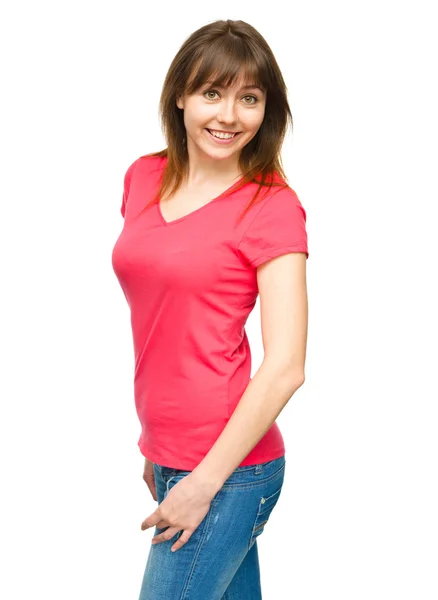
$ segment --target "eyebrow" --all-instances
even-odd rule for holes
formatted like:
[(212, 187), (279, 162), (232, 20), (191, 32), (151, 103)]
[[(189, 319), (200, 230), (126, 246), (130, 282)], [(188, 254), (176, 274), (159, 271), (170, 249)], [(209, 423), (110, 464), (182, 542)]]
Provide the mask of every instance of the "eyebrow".
[[(259, 92), (263, 92), (264, 90), (258, 86), (256, 85), (246, 85), (241, 88), (239, 88), (243, 90), (256, 88), (257, 89), (261, 91)], [(225, 90), (225, 86), (219, 85), (214, 86), (220, 88)], [(206, 85), (212, 85), (212, 82), (206, 82)]]

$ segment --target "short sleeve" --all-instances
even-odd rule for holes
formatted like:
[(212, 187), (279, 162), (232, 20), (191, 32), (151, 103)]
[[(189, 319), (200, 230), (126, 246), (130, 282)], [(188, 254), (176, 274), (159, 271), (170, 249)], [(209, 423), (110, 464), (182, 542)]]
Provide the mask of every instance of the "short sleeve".
[(275, 193), (267, 199), (247, 229), (238, 246), (239, 251), (252, 266), (256, 267), (265, 262), (280, 255), (292, 252), (304, 252), (309, 258), (306, 224), (306, 212), (293, 189), (288, 186)]
[(138, 159), (129, 166), (124, 176), (124, 184), (122, 198), (122, 204), (120, 210), (123, 217), (125, 217), (126, 207), (128, 199), (130, 188), (133, 173)]

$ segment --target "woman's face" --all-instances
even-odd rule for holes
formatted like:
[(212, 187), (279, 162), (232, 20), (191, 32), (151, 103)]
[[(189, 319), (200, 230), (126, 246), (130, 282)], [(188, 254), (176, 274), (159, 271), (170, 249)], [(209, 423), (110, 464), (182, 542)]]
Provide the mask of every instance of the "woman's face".
[[(190, 95), (186, 94), (177, 100), (177, 106), (184, 111), (184, 121), (186, 132), (188, 151), (200, 151), (215, 159), (227, 159), (234, 155), (238, 157), (242, 149), (257, 133), (263, 121), (267, 94), (257, 87), (248, 86), (253, 82), (245, 81), (242, 77), (234, 82), (232, 86), (225, 88), (219, 86), (213, 87), (207, 83)], [(236, 133), (232, 139), (227, 140), (214, 138), (210, 131)]]

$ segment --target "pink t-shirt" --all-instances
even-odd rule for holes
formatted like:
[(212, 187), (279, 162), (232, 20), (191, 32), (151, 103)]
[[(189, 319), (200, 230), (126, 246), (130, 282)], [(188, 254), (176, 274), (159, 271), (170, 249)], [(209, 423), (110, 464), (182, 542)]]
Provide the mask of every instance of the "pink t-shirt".
[[(255, 194), (258, 184), (250, 183), (229, 195), (222, 195), (184, 216), (169, 222), (165, 221), (158, 205), (154, 204), (137, 216), (156, 193), (167, 157), (140, 157), (129, 166), (125, 176), (121, 211), (125, 223), (113, 249), (112, 265), (130, 308), (135, 361), (134, 372), (134, 400), (142, 431), (137, 444), (142, 454), (154, 463), (179, 469), (192, 470), (201, 462), (223, 430), (251, 379), (251, 353), (245, 329), (245, 323), (256, 302), (258, 294), (256, 267), (270, 259), (289, 252), (305, 252), (307, 257), (306, 213), (292, 188), (273, 188), (254, 204), (238, 224), (236, 220)], [(264, 436), (238, 466), (251, 465), (275, 459), (285, 454), (285, 445), (278, 426), (275, 422)]]

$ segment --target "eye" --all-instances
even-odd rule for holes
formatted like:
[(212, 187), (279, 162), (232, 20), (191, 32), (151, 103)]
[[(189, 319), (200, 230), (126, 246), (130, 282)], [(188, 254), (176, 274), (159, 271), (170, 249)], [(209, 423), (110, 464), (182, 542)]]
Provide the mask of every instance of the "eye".
[(248, 96), (244, 96), (244, 98), (250, 98), (254, 99), (254, 102), (250, 102), (246, 104), (254, 104), (258, 102), (258, 100), (256, 96), (250, 95), (246, 95)]
[[(205, 92), (204, 91), (204, 95), (209, 94), (217, 94), (218, 92), (214, 90), (209, 90)], [(211, 99), (213, 98), (209, 98), (207, 99)]]
[[(242, 97), (246, 99), (251, 98), (254, 100), (252, 101), (254, 102), (243, 102), (246, 104), (255, 104), (258, 102), (258, 98), (256, 96), (252, 95), (246, 95)], [(206, 96), (206, 94), (217, 94), (219, 93), (215, 90), (208, 90), (204, 92), (203, 95)], [(206, 97), (209, 99), (213, 100), (216, 98)]]

